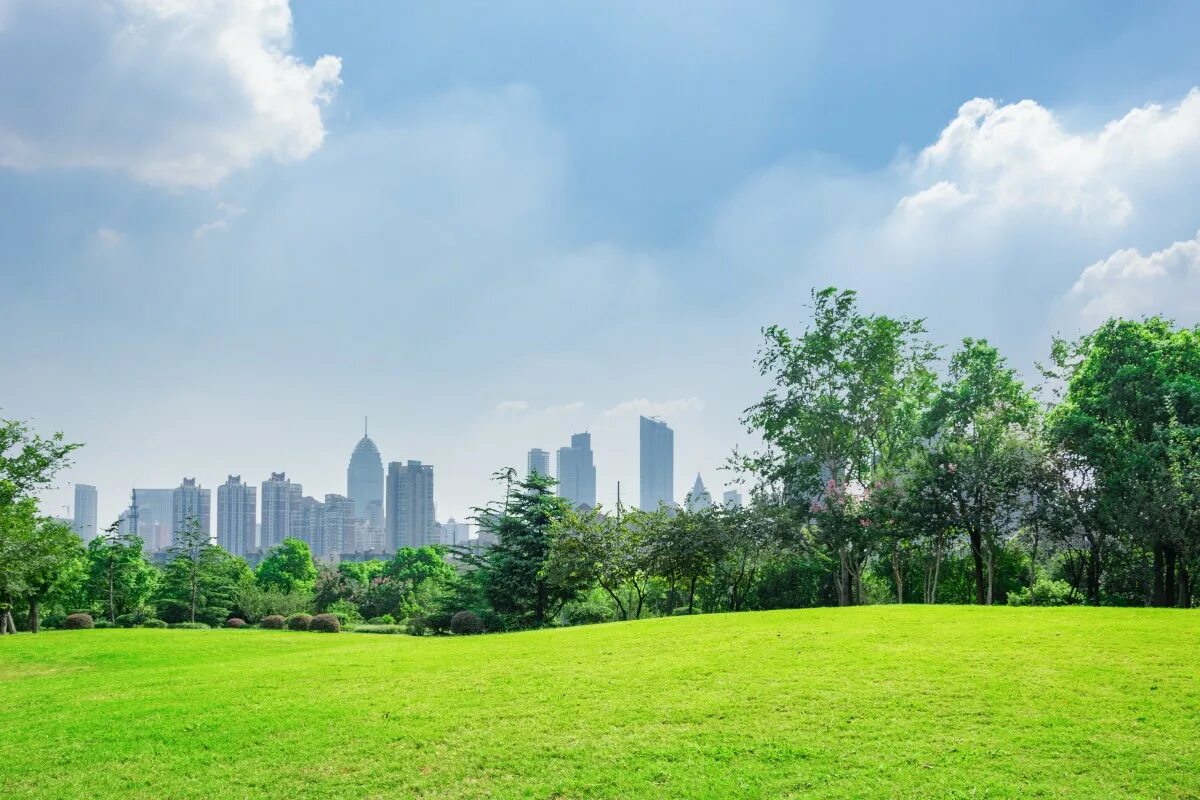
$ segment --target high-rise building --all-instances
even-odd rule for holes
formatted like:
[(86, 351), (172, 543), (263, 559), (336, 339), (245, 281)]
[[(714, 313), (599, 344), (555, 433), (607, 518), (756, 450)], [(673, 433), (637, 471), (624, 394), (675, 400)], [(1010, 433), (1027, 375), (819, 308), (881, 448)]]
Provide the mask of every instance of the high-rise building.
[(534, 448), (529, 450), (527, 458), (527, 475), (536, 471), (540, 475), (549, 477), (551, 475), (550, 470), (550, 452), (538, 448)]
[(293, 511), (293, 529), (291, 536), (307, 543), (311, 553), (315, 555), (319, 554), (322, 540), (323, 504), (315, 498), (308, 496), (302, 496), (297, 509)]
[(576, 506), (594, 507), (596, 503), (596, 471), (593, 461), (590, 433), (572, 434), (570, 446), (559, 448), (557, 452), (556, 477), (558, 481), (558, 494)]
[(74, 493), (74, 509), (72, 527), (76, 534), (86, 542), (96, 537), (98, 532), (97, 499), (97, 491), (95, 485), (75, 484)]
[(220, 546), (234, 555), (243, 556), (256, 550), (257, 506), (257, 489), (241, 480), (240, 476), (230, 475), (225, 483), (217, 487), (217, 541)]
[(380, 454), (375, 444), (368, 436), (364, 421), (364, 436), (359, 440), (352, 453), (347, 471), (347, 497), (355, 503), (355, 519), (369, 519), (371, 503), (377, 503), (382, 511), (384, 499), (384, 471)]
[(131, 501), (131, 510), (126, 527), (132, 528), (133, 511), (136, 510), (136, 530), (122, 531), (135, 534), (143, 540), (144, 549), (148, 552), (165, 550), (172, 545), (174, 529), (174, 489), (144, 489), (134, 488)]
[(670, 507), (674, 505), (673, 494), (673, 430), (663, 421), (642, 416), (640, 420), (640, 506), (643, 510), (654, 511), (663, 503)]
[(211, 495), (210, 490), (202, 488), (195, 479), (184, 477), (180, 486), (173, 490), (172, 511), (172, 544), (177, 544), (178, 535), (194, 520), (198, 523), (200, 531), (211, 537)]
[(470, 537), (470, 527), (468, 523), (464, 522), (458, 522), (452, 517), (446, 522), (441, 524), (441, 544), (449, 546), (458, 546), (465, 545)]
[(705, 486), (699, 473), (698, 472), (695, 482), (686, 499), (686, 506), (689, 511), (698, 511), (706, 509), (712, 506), (712, 499), (711, 495)]
[(300, 508), (302, 496), (302, 486), (287, 479), (285, 472), (271, 474), (271, 478), (261, 484), (261, 547), (264, 551), (281, 543), (283, 539), (298, 536), (300, 522)]
[(355, 543), (356, 533), (355, 505), (354, 501), (344, 496), (335, 494), (326, 494), (322, 508), (322, 515), (319, 541), (314, 553), (321, 556), (335, 556), (345, 552), (356, 552), (358, 548)]
[(738, 508), (742, 507), (743, 501), (741, 492), (737, 490), (726, 490), (723, 494), (723, 505), (730, 508)]
[(386, 514), (387, 548), (392, 551), (405, 547), (417, 547), (437, 543), (433, 485), (433, 466), (410, 460), (405, 464), (394, 462), (389, 463), (386, 485)]

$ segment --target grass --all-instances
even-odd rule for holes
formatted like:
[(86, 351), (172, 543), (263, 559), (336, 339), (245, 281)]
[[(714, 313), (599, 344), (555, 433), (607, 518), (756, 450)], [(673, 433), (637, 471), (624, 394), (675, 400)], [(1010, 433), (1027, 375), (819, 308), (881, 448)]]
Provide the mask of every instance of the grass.
[(262, 631), (104, 630), (45, 633), (0, 639), (0, 796), (4, 798), (297, 798), (1064, 797), (1200, 798), (1200, 613), (1141, 609), (1024, 609), (909, 606), (714, 615), (471, 638), (424, 638)]

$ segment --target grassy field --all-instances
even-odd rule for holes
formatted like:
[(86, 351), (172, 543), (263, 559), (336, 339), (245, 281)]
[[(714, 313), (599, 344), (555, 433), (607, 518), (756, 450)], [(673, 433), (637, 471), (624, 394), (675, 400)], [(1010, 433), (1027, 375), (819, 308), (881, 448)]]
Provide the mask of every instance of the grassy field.
[(909, 606), (716, 615), (469, 638), (433, 638), (256, 631), (108, 630), (53, 632), (0, 639), (0, 798), (190, 797), (316, 798), (833, 797), (1200, 797), (1200, 613), (1135, 609), (1025, 609)]

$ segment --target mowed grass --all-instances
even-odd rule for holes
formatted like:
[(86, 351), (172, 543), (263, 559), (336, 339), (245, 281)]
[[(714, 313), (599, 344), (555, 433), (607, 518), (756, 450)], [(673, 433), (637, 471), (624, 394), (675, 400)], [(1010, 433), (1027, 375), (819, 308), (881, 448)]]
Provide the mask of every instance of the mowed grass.
[(297, 798), (1064, 797), (1200, 797), (1200, 613), (1141, 609), (1024, 609), (909, 606), (712, 615), (469, 638), (440, 638), (258, 631), (104, 630), (47, 633), (0, 639), (0, 796), (4, 798)]

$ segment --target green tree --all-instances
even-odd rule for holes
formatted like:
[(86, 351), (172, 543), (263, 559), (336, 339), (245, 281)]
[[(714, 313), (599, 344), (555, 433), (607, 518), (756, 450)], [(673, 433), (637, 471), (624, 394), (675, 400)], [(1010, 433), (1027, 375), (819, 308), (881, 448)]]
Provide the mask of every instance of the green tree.
[(293, 538), (287, 538), (270, 550), (256, 570), (256, 578), (259, 585), (265, 588), (275, 588), (285, 592), (291, 592), (296, 590), (311, 591), (316, 581), (317, 573), (308, 544), (301, 540)]
[(144, 609), (158, 586), (159, 573), (144, 557), (142, 540), (138, 537), (119, 533), (119, 525), (115, 522), (101, 535), (89, 541), (86, 552), (87, 566), (87, 595), (106, 611), (110, 622), (115, 624), (116, 616)]
[(219, 625), (227, 619), (235, 606), (239, 586), (249, 578), (250, 570), (244, 559), (235, 557), (211, 542), (209, 534), (202, 529), (198, 519), (193, 517), (186, 520), (181, 530), (176, 532), (173, 545), (168, 552), (173, 556), (164, 568), (157, 603), (161, 616), (171, 621), (205, 622)]
[(649, 515), (645, 512), (618, 507), (614, 514), (605, 514), (599, 505), (585, 511), (569, 510), (558, 524), (550, 554), (544, 569), (545, 574), (558, 586), (598, 585), (615, 604), (621, 619), (640, 618), (651, 578), (651, 553), (647, 538)]

